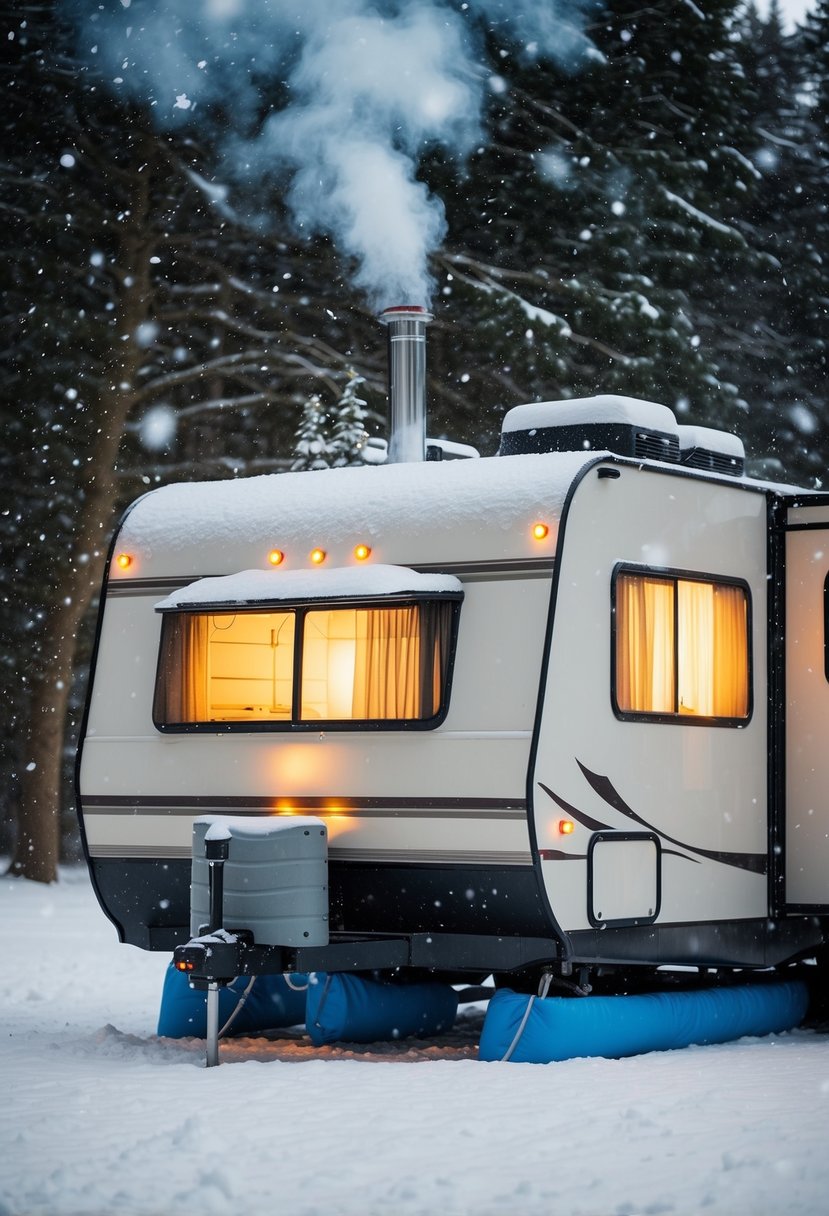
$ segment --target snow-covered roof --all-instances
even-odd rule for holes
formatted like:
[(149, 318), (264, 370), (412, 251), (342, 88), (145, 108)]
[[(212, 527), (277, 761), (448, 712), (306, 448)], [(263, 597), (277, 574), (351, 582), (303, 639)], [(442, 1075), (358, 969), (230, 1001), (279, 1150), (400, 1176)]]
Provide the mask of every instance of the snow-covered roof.
[(242, 568), (267, 566), (267, 553), (277, 547), (285, 555), (277, 573), (309, 567), (308, 553), (318, 545), (326, 551), (326, 567), (354, 565), (353, 549), (359, 542), (372, 547), (370, 564), (421, 566), (449, 559), (480, 560), (522, 556), (517, 542), (539, 518), (550, 526), (549, 546), (541, 546), (528, 539), (527, 555), (553, 557), (557, 522), (573, 480), (586, 463), (596, 459), (596, 452), (538, 454), (348, 468), (279, 474), (224, 481), (173, 484), (148, 493), (133, 506), (124, 521), (116, 545), (133, 556), (129, 569), (122, 573), (113, 564), (110, 579), (231, 574)]
[(530, 403), (514, 407), (504, 417), (501, 433), (506, 433), (557, 426), (582, 426), (588, 424), (624, 424), (674, 434), (678, 428), (673, 412), (665, 405), (617, 395), (607, 394), (588, 398)]
[(254, 569), (226, 576), (203, 578), (178, 590), (159, 602), (155, 609), (164, 611), (183, 607), (233, 605), (269, 602), (370, 598), (411, 594), (442, 594), (462, 592), (462, 585), (456, 577), (447, 575), (419, 573), (401, 566), (375, 565), (369, 566), (287, 571)]

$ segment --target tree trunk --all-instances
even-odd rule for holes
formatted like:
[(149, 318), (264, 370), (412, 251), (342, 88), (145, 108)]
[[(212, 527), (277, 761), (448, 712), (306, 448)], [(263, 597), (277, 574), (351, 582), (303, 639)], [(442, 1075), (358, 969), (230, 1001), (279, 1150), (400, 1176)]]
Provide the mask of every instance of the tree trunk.
[(56, 880), (60, 841), (60, 804), (63, 744), (77, 628), (85, 606), (78, 601), (79, 612), (74, 603), (62, 611), (53, 607), (39, 657), (39, 669), (32, 679), (33, 688), (27, 725), (24, 770), (20, 775), (20, 795), (17, 842), (9, 873), (48, 883)]
[(57, 880), (60, 843), (60, 792), (67, 709), (79, 628), (100, 584), (117, 501), (116, 463), (124, 427), (134, 404), (136, 377), (141, 363), (141, 350), (136, 341), (136, 329), (148, 316), (151, 290), (149, 262), (154, 242), (150, 211), (151, 152), (148, 140), (138, 140), (129, 181), (131, 201), (122, 227), (118, 266), (120, 283), (117, 319), (112, 332), (111, 359), (101, 381), (94, 406), (100, 429), (95, 449), (88, 452), (87, 479), (72, 551), (61, 559), (56, 555), (53, 587), (41, 641), (35, 655), (36, 669), (29, 677), (33, 688), (26, 739), (27, 745), (17, 817), (17, 843), (8, 873), (47, 883)]

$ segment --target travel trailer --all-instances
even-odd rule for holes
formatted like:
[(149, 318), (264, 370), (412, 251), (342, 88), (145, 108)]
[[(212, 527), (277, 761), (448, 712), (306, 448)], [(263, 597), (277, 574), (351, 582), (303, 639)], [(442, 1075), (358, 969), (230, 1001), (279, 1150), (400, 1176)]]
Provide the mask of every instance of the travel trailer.
[(78, 765), (78, 806), (86, 856), (100, 903), (126, 943), (166, 952), (189, 941), (192, 825), (207, 813), (226, 821), (308, 816), (327, 829), (328, 944), (282, 951), (281, 969), (412, 968), (451, 976), (584, 968), (622, 977), (644, 967), (769, 968), (820, 953), (829, 932), (829, 670), (827, 643), (829, 496), (762, 483), (745, 476), (741, 441), (719, 432), (679, 425), (667, 406), (614, 396), (517, 406), (506, 413), (498, 456), (464, 459), (425, 440), (422, 405), (425, 313), (405, 308), (385, 313), (392, 353), (392, 443), (387, 464), (162, 487), (137, 500), (122, 520), (109, 554)]

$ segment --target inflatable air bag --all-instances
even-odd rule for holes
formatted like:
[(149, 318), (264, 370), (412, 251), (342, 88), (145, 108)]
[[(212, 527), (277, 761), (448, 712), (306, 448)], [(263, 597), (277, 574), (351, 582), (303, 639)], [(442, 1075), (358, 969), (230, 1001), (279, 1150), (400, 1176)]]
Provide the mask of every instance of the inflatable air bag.
[[(301, 1024), (305, 1021), (306, 991), (293, 991), (282, 975), (262, 975), (257, 977), (245, 1002), (230, 1028), (233, 1034), (246, 1034)], [(171, 964), (165, 975), (157, 1031), (158, 1035), (173, 1038), (206, 1037), (206, 992), (191, 989), (186, 974), (176, 970)], [(226, 987), (219, 989), (219, 1025), (221, 1029), (236, 1007), (250, 980), (250, 976), (240, 976)], [(293, 975), (290, 982), (304, 986), (308, 981), (306, 975)]]
[(458, 1000), (456, 992), (449, 985), (431, 982), (404, 984), (383, 983), (351, 974), (332, 974), (318, 973), (308, 988), (306, 1029), (315, 1047), (340, 1041), (365, 1043), (403, 1038), (413, 1035), (427, 1036), (450, 1030), (456, 1017)]
[(505, 989), (498, 990), (489, 1004), (480, 1041), (479, 1058), (487, 1061), (502, 1060), (514, 1042), (531, 1001), (528, 1018), (509, 1059), (519, 1062), (546, 1063), (577, 1057), (596, 1056), (618, 1058), (653, 1051), (680, 1048), (695, 1044), (723, 1043), (747, 1035), (763, 1035), (791, 1029), (802, 1021), (808, 1005), (808, 990), (801, 981), (681, 992), (665, 992), (632, 996), (568, 998), (558, 997), (534, 998)]

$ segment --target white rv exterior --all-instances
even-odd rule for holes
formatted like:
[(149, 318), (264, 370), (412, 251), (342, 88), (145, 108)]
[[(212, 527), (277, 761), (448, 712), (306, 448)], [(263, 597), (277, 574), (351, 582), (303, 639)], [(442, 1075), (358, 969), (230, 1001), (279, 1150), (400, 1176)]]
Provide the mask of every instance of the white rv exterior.
[[(459, 967), (450, 942), (475, 938), (482, 967), (487, 965), (486, 941), (535, 942), (531, 957), (550, 964), (774, 966), (822, 945), (829, 901), (829, 753), (823, 743), (829, 710), (824, 649), (824, 586), (829, 566), (829, 509), (818, 496), (800, 496), (748, 480), (642, 459), (584, 450), (301, 473), (159, 489), (138, 500), (123, 520), (110, 554), (78, 771), (79, 810), (89, 865), (103, 906), (127, 942), (167, 950), (188, 937), (192, 821), (206, 811), (234, 815), (314, 814), (328, 828), (332, 928), (345, 932), (447, 935), (446, 965)], [(453, 587), (461, 597), (444, 706), (430, 724), (289, 721), (221, 722), (171, 729), (153, 722), (163, 616), (196, 605), (209, 614), (275, 611), (286, 602), (304, 612), (327, 602), (382, 604), (387, 596), (439, 595)], [(667, 713), (624, 704), (617, 687), (619, 597), (639, 580), (675, 601), (699, 586), (736, 604), (747, 659), (736, 709), (700, 713), (679, 701)]]

